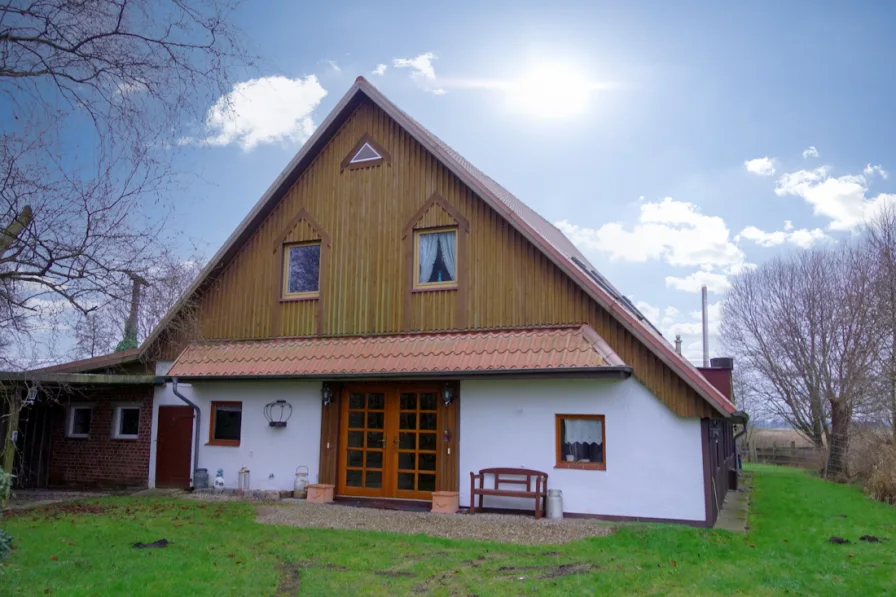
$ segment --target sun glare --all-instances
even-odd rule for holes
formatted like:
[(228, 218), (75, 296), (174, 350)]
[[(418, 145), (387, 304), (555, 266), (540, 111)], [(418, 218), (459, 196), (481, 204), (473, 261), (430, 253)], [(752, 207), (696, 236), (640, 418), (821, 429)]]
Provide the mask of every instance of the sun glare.
[(525, 77), (509, 85), (508, 106), (515, 111), (546, 118), (565, 118), (581, 114), (586, 110), (590, 96), (595, 87), (584, 74), (570, 69), (562, 65), (544, 65), (530, 71)]

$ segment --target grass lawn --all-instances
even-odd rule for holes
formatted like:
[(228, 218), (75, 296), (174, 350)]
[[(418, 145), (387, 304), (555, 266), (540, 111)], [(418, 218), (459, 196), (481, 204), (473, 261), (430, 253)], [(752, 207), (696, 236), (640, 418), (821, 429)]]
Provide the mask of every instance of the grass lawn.
[[(896, 508), (867, 500), (853, 487), (830, 484), (795, 470), (756, 466), (749, 534), (743, 535), (668, 525), (623, 525), (615, 535), (548, 547), (459, 541), (371, 532), (303, 529), (255, 524), (254, 505), (234, 502), (212, 503), (158, 499), (112, 498), (29, 512), (0, 522), (16, 539), (16, 550), (0, 570), (0, 595), (353, 595), (597, 595), (896, 595)], [(165, 549), (133, 549), (130, 544), (164, 538), (174, 543)], [(875, 544), (857, 540), (864, 534), (890, 539)], [(827, 540), (833, 535), (849, 539), (851, 543), (837, 546)]]

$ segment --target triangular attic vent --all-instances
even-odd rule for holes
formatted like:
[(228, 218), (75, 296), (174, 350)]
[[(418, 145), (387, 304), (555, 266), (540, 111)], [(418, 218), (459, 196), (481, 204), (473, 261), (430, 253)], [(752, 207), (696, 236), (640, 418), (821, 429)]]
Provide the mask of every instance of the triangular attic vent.
[(364, 143), (362, 147), (357, 152), (349, 162), (353, 164), (375, 160), (382, 159), (382, 156), (368, 143)]

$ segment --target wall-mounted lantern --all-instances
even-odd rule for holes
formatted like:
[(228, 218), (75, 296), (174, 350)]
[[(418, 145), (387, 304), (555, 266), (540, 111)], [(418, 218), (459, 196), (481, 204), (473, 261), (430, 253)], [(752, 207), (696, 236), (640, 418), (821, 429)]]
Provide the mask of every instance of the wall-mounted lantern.
[(454, 398), (454, 389), (450, 383), (446, 382), (443, 388), (442, 393), (443, 402), (445, 406), (449, 406), (453, 402)]
[(292, 413), (292, 406), (286, 400), (277, 400), (277, 401), (269, 403), (264, 407), (264, 415), (268, 422), (270, 427), (286, 427), (287, 421), (290, 417)]
[(322, 383), (321, 394), (323, 406), (328, 406), (332, 401), (333, 395), (333, 391), (328, 383)]

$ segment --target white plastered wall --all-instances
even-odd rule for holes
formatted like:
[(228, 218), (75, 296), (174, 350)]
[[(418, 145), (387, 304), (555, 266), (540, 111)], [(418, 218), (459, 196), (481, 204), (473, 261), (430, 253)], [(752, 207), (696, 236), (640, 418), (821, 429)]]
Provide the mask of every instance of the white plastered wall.
[[(208, 469), (211, 482), (219, 468), (224, 470), (225, 486), (238, 487), (238, 470), (245, 465), (250, 471), (251, 489), (268, 489), (291, 490), (294, 484), (296, 467), (300, 465), (308, 466), (310, 483), (318, 481), (321, 416), (321, 384), (317, 382), (277, 381), (211, 381), (209, 382), (179, 383), (178, 390), (201, 408), (199, 467)], [(210, 405), (212, 401), (242, 401), (241, 441), (239, 447), (207, 445), (209, 435)], [(185, 406), (184, 402), (174, 395), (171, 383), (156, 388), (154, 400), (148, 486), (155, 487), (158, 408), (163, 405)], [(294, 410), (285, 428), (271, 428), (264, 416), (264, 405), (280, 399), (288, 401)], [(172, 363), (159, 363), (157, 374), (165, 374)]]
[[(698, 521), (705, 520), (701, 427), (699, 419), (678, 417), (634, 378), (621, 381), (569, 380), (506, 381), (463, 381), (461, 387), (460, 432), (460, 503), (469, 506), (470, 472), (493, 467), (521, 467), (539, 470), (549, 474), (549, 488), (563, 490), (564, 511), (601, 515)], [(605, 416), (606, 471), (555, 469), (556, 449), (555, 414), (600, 414)], [(534, 508), (534, 500), (485, 497), (485, 507)]]

